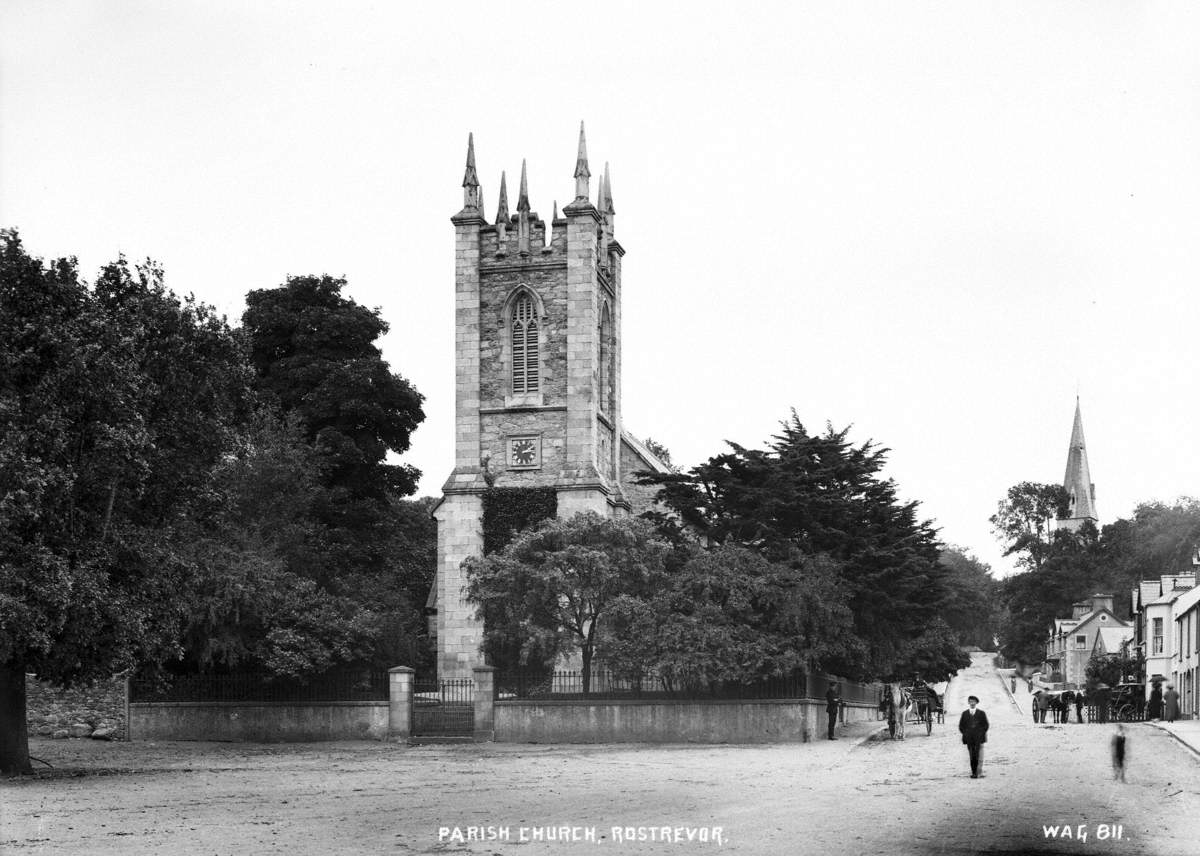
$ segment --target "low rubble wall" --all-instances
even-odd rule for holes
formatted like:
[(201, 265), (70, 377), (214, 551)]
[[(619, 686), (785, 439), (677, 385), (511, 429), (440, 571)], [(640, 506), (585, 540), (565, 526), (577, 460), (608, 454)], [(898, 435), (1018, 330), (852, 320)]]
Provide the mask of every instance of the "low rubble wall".
[(126, 735), (126, 691), (124, 678), (119, 676), (67, 689), (60, 688), (39, 680), (32, 674), (26, 676), (27, 724), (30, 735), (61, 739), (66, 738), (124, 739)]

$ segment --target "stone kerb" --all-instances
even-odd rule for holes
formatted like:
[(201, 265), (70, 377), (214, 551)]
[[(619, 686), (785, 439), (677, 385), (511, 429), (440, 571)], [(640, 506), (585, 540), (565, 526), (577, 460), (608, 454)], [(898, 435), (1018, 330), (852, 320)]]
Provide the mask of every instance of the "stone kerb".
[(400, 666), (389, 669), (389, 699), (388, 740), (405, 743), (411, 735), (414, 669), (407, 667)]
[(474, 741), (479, 742), (490, 742), (495, 740), (494, 666), (478, 666), (473, 668), (474, 688)]

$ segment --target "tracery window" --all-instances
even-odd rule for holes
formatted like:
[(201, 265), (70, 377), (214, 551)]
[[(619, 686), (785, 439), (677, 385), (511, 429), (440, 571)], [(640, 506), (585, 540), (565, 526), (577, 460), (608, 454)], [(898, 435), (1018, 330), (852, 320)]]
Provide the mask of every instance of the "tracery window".
[(538, 392), (539, 386), (538, 330), (534, 301), (529, 293), (522, 293), (514, 303), (511, 322), (512, 364), (512, 389), (514, 394)]

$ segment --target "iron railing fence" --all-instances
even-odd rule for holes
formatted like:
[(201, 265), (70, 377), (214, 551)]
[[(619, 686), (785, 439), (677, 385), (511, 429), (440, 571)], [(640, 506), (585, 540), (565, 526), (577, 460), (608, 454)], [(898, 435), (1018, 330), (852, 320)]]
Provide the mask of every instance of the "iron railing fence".
[(435, 677), (415, 677), (413, 684), (414, 699), (419, 702), (464, 703), (474, 703), (474, 682), (473, 678), (449, 679), (439, 679)]
[(586, 682), (583, 671), (513, 671), (496, 673), (494, 684), (496, 699), (638, 699), (751, 700), (797, 698), (809, 697), (808, 680), (803, 673), (742, 681), (688, 681), (655, 672), (637, 674), (603, 669), (589, 671)]
[(838, 684), (838, 695), (842, 702), (849, 704), (862, 704), (874, 706), (878, 705), (882, 697), (882, 684), (878, 683), (867, 684), (849, 681), (825, 675), (810, 675), (808, 682), (808, 698), (824, 699), (831, 684), (835, 682)]
[(378, 670), (356, 670), (324, 674), (302, 680), (255, 673), (180, 675), (160, 680), (134, 678), (130, 685), (130, 701), (138, 703), (149, 702), (318, 702), (387, 701), (389, 697), (388, 672)]
[[(1099, 705), (1085, 704), (1084, 709), (1086, 713), (1086, 722), (1091, 723), (1106, 722), (1110, 724), (1120, 722), (1140, 722), (1145, 720), (1146, 714), (1146, 709), (1132, 704), (1111, 705), (1105, 719), (1101, 718)], [(1072, 709), (1071, 722), (1075, 722), (1076, 718)], [(1050, 722), (1051, 718), (1048, 713), (1046, 722)]]

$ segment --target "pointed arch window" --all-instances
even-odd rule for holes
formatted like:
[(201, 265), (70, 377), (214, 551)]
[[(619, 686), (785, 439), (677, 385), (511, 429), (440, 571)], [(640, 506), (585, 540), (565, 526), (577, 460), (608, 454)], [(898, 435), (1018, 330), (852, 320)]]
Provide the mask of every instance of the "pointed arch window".
[(511, 321), (512, 369), (512, 390), (514, 394), (537, 393), (539, 388), (538, 326), (534, 302), (530, 294), (522, 292), (514, 302)]

